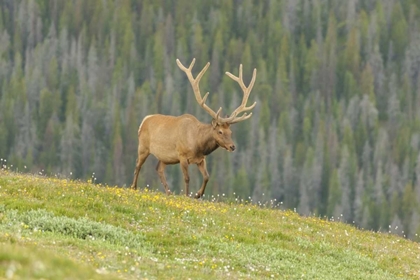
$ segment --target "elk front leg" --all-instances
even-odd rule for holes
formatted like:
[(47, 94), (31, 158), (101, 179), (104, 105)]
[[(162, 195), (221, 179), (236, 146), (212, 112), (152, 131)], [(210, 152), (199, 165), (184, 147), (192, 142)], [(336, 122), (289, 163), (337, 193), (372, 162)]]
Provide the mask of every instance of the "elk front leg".
[(156, 168), (157, 171), (160, 179), (165, 189), (166, 194), (168, 195), (172, 194), (171, 193), (168, 186), (165, 175), (164, 171), (166, 166), (166, 164), (161, 161), (159, 161)]
[(185, 185), (185, 193), (187, 197), (189, 194), (189, 182), (190, 180), (188, 172), (188, 161), (186, 160), (181, 160), (180, 163), (182, 172), (183, 172), (184, 179)]
[(134, 176), (133, 183), (131, 187), (131, 188), (136, 190), (137, 188), (137, 181), (138, 177), (141, 167), (149, 155), (150, 154), (146, 151), (144, 151), (140, 148), (139, 148), (137, 161), (136, 162), (136, 167), (134, 172)]
[(197, 166), (203, 177), (203, 182), (201, 187), (199, 191), (196, 193), (195, 198), (199, 199), (203, 195), (207, 184), (209, 180), (209, 175), (207, 170), (205, 158), (204, 160), (197, 164)]

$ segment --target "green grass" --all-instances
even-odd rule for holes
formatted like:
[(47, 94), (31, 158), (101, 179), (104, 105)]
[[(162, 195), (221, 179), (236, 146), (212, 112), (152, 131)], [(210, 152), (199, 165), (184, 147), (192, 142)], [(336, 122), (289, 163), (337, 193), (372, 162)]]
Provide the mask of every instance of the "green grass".
[(0, 171), (0, 278), (27, 279), (230, 279), (420, 279), (420, 244), (393, 235), (359, 230), (352, 226), (337, 222), (331, 222), (312, 217), (301, 217), (293, 212), (258, 208), (253, 205), (237, 203), (218, 203), (193, 199), (180, 196), (167, 196), (160, 192), (140, 191), (95, 185), (88, 183), (26, 175)]

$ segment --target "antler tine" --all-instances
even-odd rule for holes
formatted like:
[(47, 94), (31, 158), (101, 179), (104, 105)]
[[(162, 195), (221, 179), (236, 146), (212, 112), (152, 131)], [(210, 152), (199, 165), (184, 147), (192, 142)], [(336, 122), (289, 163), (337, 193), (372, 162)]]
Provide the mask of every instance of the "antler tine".
[(188, 70), (190, 70), (191, 71), (195, 64), (196, 59), (194, 57), (189, 67), (188, 66)]
[(255, 101), (251, 106), (247, 107), (246, 104), (248, 100), (251, 91), (255, 83), (257, 70), (254, 67), (253, 75), (249, 85), (246, 87), (243, 81), (243, 77), (242, 64), (240, 64), (239, 69), (239, 73), (238, 77), (235, 76), (229, 72), (225, 72), (228, 76), (239, 84), (244, 94), (243, 97), (241, 104), (238, 108), (234, 110), (230, 117), (221, 119), (222, 122), (230, 123), (231, 124), (248, 119), (252, 116), (251, 112), (248, 116), (246, 112), (242, 116), (238, 117), (237, 116), (239, 113), (253, 109), (256, 105)]
[(195, 79), (192, 76), (192, 75), (191, 71), (193, 67), (195, 64), (195, 59), (194, 57), (188, 68), (186, 67), (181, 63), (179, 59), (176, 59), (176, 62), (180, 69), (186, 73), (188, 78), (190, 78), (190, 75), (193, 81)]
[(245, 120), (249, 119), (252, 115), (252, 111), (249, 115), (246, 113), (245, 113), (241, 116), (237, 118), (236, 118), (232, 121), (228, 123), (232, 124)]
[(217, 113), (213, 111), (210, 107), (208, 107), (205, 103), (209, 94), (209, 92), (206, 93), (202, 99), (199, 86), (199, 83), (202, 77), (208, 68), (210, 64), (210, 62), (208, 62), (205, 66), (196, 77), (197, 78), (194, 78), (191, 71), (195, 63), (195, 58), (194, 58), (191, 63), (189, 67), (187, 68), (181, 63), (179, 59), (176, 59), (177, 64), (181, 70), (185, 72), (190, 82), (193, 89), (196, 100), (203, 109), (212, 116), (213, 119), (218, 120), (219, 118), (220, 113), (222, 109), (221, 106)]

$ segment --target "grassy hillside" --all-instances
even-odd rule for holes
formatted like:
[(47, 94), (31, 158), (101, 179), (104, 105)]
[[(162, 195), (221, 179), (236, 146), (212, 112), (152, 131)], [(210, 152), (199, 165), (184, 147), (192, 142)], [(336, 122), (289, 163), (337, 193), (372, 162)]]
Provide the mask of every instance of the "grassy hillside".
[(0, 278), (95, 279), (136, 279), (140, 278), (157, 279), (270, 279), (420, 279), (420, 244), (391, 235), (358, 230), (351, 226), (336, 222), (330, 222), (315, 218), (303, 218), (292, 212), (266, 209), (239, 203), (219, 203), (196, 200), (179, 196), (166, 196), (161, 192), (138, 191), (94, 185), (87, 182), (78, 182), (18, 174), (0, 171)]

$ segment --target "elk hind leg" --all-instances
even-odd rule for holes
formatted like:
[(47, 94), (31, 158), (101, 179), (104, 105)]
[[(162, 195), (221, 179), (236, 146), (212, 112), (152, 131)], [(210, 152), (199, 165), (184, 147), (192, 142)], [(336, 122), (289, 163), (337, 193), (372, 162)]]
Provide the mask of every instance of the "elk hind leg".
[(168, 186), (165, 175), (164, 171), (166, 166), (166, 164), (161, 161), (159, 161), (156, 167), (156, 169), (157, 171), (162, 184), (164, 186), (166, 194), (168, 195), (172, 194), (171, 193)]
[(137, 188), (137, 183), (138, 177), (141, 167), (142, 166), (149, 155), (149, 153), (150, 152), (142, 150), (139, 146), (138, 155), (138, 157), (136, 161), (136, 167), (135, 167), (133, 183), (131, 187), (131, 188), (136, 190)]
[(203, 182), (201, 187), (199, 191), (196, 193), (195, 198), (199, 198), (203, 196), (206, 186), (209, 180), (209, 174), (207, 170), (205, 158), (204, 160), (197, 164), (197, 166), (203, 177)]
[(183, 172), (184, 179), (185, 185), (185, 195), (188, 196), (189, 194), (189, 184), (190, 178), (188, 172), (188, 165), (189, 165), (187, 160), (181, 160), (180, 163), (182, 172)]

